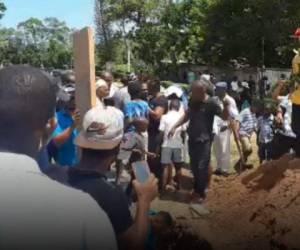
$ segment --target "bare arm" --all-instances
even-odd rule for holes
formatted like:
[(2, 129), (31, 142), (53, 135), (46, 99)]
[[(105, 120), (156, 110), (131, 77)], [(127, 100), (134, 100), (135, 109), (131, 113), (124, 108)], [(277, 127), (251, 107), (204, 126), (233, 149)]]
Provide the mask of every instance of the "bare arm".
[(282, 100), (282, 96), (281, 98), (280, 94), (284, 86), (284, 82), (282, 81), (278, 81), (278, 84), (274, 91), (273, 91), (272, 95), (273, 101), (274, 99), (277, 103), (277, 101), (281, 101)]
[(150, 109), (150, 113), (149, 113), (151, 118), (154, 120), (159, 121), (165, 112), (165, 108), (161, 107), (157, 107), (153, 110)]
[(62, 146), (68, 141), (72, 134), (74, 130), (75, 129), (79, 126), (81, 121), (80, 118), (80, 111), (78, 110), (76, 110), (74, 115), (73, 118), (74, 122), (73, 123), (69, 128), (65, 129), (62, 133), (57, 136), (53, 138), (53, 143), (54, 141), (55, 146), (60, 147)]
[(60, 147), (64, 145), (69, 139), (71, 137), (72, 133), (73, 132), (75, 128), (73, 124), (72, 126), (68, 128), (63, 132), (59, 135), (53, 138), (53, 143), (54, 141), (55, 146)]

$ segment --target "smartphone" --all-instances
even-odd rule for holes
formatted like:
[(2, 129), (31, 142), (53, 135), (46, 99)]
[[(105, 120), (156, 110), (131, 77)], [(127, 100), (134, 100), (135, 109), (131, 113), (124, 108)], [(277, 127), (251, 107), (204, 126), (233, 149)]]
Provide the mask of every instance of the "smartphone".
[(139, 161), (132, 163), (132, 165), (133, 171), (136, 178), (140, 183), (144, 183), (147, 182), (150, 176), (150, 170), (147, 162), (145, 161)]

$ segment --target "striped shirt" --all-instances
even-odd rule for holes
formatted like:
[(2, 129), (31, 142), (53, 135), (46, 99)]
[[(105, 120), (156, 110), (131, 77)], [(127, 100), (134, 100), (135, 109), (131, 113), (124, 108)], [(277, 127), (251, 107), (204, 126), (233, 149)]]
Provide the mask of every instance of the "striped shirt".
[(251, 112), (250, 108), (245, 108), (240, 114), (238, 120), (240, 123), (240, 128), (239, 132), (240, 136), (244, 136), (251, 137), (252, 133), (256, 131), (257, 127), (257, 121), (256, 114)]
[(264, 144), (272, 142), (274, 135), (273, 129), (274, 119), (273, 115), (271, 115), (268, 117), (260, 116), (258, 119), (258, 130), (259, 132), (258, 137), (259, 143), (263, 143)]

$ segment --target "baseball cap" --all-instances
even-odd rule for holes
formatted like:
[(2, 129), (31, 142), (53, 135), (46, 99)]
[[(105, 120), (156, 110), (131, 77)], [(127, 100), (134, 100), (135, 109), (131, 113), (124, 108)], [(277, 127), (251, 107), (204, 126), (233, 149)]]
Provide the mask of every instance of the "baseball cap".
[(180, 87), (176, 86), (173, 85), (173, 86), (168, 87), (164, 92), (165, 97), (168, 97), (174, 94), (175, 95), (179, 98), (181, 98), (183, 94), (183, 91)]
[(123, 113), (119, 110), (113, 107), (106, 107), (104, 110), (98, 107), (94, 107), (86, 113), (84, 117), (83, 122), (82, 130), (79, 135), (76, 139), (76, 145), (82, 148), (98, 150), (108, 150), (116, 148), (120, 143), (123, 137), (124, 122), (124, 118)]
[(241, 83), (242, 87), (249, 89), (249, 85), (248, 82), (243, 82)]
[(216, 83), (216, 88), (227, 90), (227, 83), (225, 82), (220, 82)]

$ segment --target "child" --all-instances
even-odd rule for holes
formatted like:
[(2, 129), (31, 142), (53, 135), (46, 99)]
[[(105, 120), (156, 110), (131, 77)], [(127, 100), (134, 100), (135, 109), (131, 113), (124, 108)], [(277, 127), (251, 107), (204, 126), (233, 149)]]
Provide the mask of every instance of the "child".
[(145, 155), (148, 155), (149, 157), (154, 156), (154, 154), (147, 152), (145, 141), (145, 139), (143, 135), (143, 133), (147, 131), (148, 127), (148, 120), (141, 118), (139, 124), (135, 125), (135, 131), (130, 131), (126, 133), (125, 134), (122, 140), (119, 153), (117, 157), (117, 161), (124, 166), (137, 161), (145, 160)]
[(263, 110), (263, 114), (258, 118), (258, 128), (257, 126), (258, 132), (258, 146), (259, 148), (258, 153), (260, 161), (260, 163), (264, 163), (262, 162), (266, 160), (271, 160), (272, 156), (271, 151), (271, 147), (274, 135), (274, 117), (272, 113), (272, 104), (267, 102), (264, 106)]
[[(116, 182), (119, 183), (119, 178), (123, 167), (127, 165), (134, 149), (137, 150), (144, 150), (147, 148), (146, 143), (146, 130), (147, 132), (149, 113), (150, 109), (148, 103), (141, 99), (142, 94), (142, 90), (140, 82), (133, 82), (128, 85), (128, 91), (131, 97), (131, 101), (124, 105), (124, 109), (125, 125), (125, 130), (124, 137), (122, 143), (120, 152), (117, 158), (116, 169), (117, 169)], [(137, 130), (138, 126), (140, 128), (138, 132)]]
[(171, 130), (179, 119), (180, 119), (182, 115), (180, 111), (181, 104), (179, 99), (172, 99), (170, 102), (169, 112), (165, 115), (163, 115), (161, 120), (159, 129), (161, 134), (161, 139), (163, 136), (163, 141), (161, 153), (161, 162), (163, 166), (164, 170), (162, 178), (162, 187), (164, 191), (167, 186), (171, 186), (172, 182), (172, 168), (174, 164), (176, 170), (176, 174), (175, 179), (177, 181), (177, 185), (178, 189), (180, 188), (181, 176), (181, 168), (184, 166), (183, 151), (184, 144), (183, 143), (182, 132), (184, 131), (184, 127), (182, 126), (177, 129), (173, 137), (168, 136)]
[[(253, 151), (251, 142), (251, 138), (253, 133), (256, 132), (257, 126), (257, 120), (256, 116), (259, 110), (259, 103), (255, 100), (251, 106), (251, 107), (244, 109), (240, 114), (238, 119), (239, 125), (239, 139), (242, 147), (242, 151), (245, 163), (246, 163), (248, 158), (252, 153)], [(240, 159), (236, 165), (235, 164), (235, 169), (238, 170), (240, 165), (241, 160)], [(248, 168), (252, 168), (254, 166), (250, 165), (245, 165), (244, 167)]]

